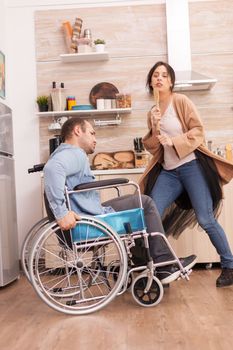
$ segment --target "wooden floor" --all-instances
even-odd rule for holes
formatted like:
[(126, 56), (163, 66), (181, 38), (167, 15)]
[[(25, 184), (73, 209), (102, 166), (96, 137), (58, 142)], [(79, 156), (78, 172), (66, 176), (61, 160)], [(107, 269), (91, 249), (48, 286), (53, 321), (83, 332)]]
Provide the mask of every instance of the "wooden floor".
[(127, 350), (167, 350), (228, 350), (233, 349), (233, 287), (219, 289), (215, 288), (215, 281), (221, 270), (216, 269), (207, 270), (194, 270), (190, 277), (190, 281), (180, 280), (173, 283), (165, 290), (165, 294), (160, 304), (152, 308), (141, 307), (134, 302), (130, 292), (117, 297), (108, 306), (96, 313), (85, 316), (71, 316), (62, 314), (51, 309), (39, 299), (30, 285), (24, 277), (8, 286), (0, 289), (0, 350), (84, 350), (88, 349)]

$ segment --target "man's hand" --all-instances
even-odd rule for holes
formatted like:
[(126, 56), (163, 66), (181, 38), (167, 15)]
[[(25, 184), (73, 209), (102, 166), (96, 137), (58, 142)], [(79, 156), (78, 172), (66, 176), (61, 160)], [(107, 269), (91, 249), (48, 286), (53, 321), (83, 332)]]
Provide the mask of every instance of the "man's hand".
[(77, 220), (81, 220), (80, 216), (76, 213), (72, 211), (70, 211), (62, 218), (57, 220), (57, 222), (59, 226), (62, 230), (68, 230), (74, 228), (76, 226), (76, 222)]
[(173, 146), (173, 143), (171, 138), (165, 134), (161, 135), (158, 135), (157, 137), (159, 141), (163, 146), (167, 145), (168, 146)]

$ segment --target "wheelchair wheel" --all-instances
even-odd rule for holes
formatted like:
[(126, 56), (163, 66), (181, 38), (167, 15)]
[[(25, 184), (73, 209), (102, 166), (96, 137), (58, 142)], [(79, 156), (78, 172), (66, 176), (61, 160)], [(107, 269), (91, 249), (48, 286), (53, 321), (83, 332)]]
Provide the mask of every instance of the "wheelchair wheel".
[(46, 217), (37, 222), (29, 231), (23, 243), (21, 253), (21, 263), (23, 270), (24, 273), (29, 282), (30, 282), (30, 278), (28, 269), (29, 261), (29, 256), (33, 242), (34, 239), (37, 233), (49, 223), (49, 221), (47, 217)]
[(132, 295), (134, 299), (139, 305), (147, 307), (151, 307), (156, 305), (162, 300), (163, 294), (163, 287), (159, 279), (154, 276), (152, 282), (151, 286), (147, 293), (145, 293), (145, 289), (147, 284), (148, 278), (147, 274), (141, 274), (134, 279), (132, 286)]
[[(55, 222), (44, 229), (34, 242), (30, 256), (29, 263), (29, 272), (31, 281), (37, 293), (46, 304), (56, 310), (64, 313), (78, 315), (86, 314), (97, 311), (105, 306), (115, 297), (122, 286), (126, 275), (127, 265), (127, 255), (123, 244), (120, 238), (111, 228), (95, 218), (82, 217), (77, 223), (77, 227), (82, 234), (82, 239), (75, 238), (74, 242), (67, 237), (68, 232), (63, 233)], [(114, 260), (120, 261), (117, 278), (113, 272), (106, 273), (107, 265)], [(88, 233), (94, 228), (95, 232), (95, 237), (89, 238)], [(72, 241), (72, 246), (69, 242)]]

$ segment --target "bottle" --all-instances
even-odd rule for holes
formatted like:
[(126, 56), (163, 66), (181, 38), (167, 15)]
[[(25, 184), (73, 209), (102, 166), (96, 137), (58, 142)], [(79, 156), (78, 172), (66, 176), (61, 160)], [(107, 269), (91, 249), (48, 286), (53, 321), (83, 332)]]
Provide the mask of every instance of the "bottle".
[(60, 111), (62, 111), (66, 110), (66, 92), (64, 87), (64, 83), (62, 82), (60, 86), (59, 93), (60, 107)]
[(64, 87), (64, 83), (61, 83), (60, 88), (57, 88), (56, 86), (56, 82), (53, 82), (52, 85), (51, 95), (52, 101), (53, 111), (64, 111), (66, 108), (66, 95)]
[(84, 32), (84, 38), (88, 40), (89, 42), (89, 46), (92, 47), (93, 46), (92, 41), (92, 34), (90, 29), (85, 29)]
[(207, 146), (210, 151), (212, 151), (212, 140), (210, 140), (207, 142)]
[(58, 89), (56, 87), (56, 83), (54, 80), (52, 83), (51, 97), (52, 101), (52, 110), (55, 111), (60, 111), (60, 107), (59, 98)]

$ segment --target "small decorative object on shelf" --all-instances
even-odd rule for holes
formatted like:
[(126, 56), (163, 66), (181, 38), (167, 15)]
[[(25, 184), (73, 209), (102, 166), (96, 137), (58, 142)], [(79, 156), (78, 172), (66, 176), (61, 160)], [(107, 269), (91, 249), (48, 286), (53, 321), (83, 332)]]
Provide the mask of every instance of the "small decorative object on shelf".
[(45, 95), (41, 95), (39, 96), (38, 96), (36, 101), (38, 105), (39, 111), (42, 112), (47, 112), (48, 110), (48, 108), (49, 96)]
[(97, 39), (95, 40), (94, 41), (95, 47), (95, 51), (98, 52), (104, 52), (105, 50), (105, 40), (101, 39)]

